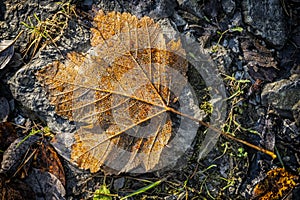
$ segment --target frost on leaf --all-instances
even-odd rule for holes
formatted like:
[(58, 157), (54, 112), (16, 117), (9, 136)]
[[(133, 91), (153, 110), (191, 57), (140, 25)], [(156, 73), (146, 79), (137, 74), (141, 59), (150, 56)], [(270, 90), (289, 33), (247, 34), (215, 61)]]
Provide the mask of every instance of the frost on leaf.
[[(92, 172), (97, 172), (104, 166), (107, 173), (135, 172), (137, 173), (151, 171), (163, 166), (171, 160), (176, 160), (176, 156), (182, 155), (189, 146), (198, 127), (197, 123), (190, 120), (187, 126), (180, 127), (187, 119), (178, 117), (180, 112), (193, 117), (200, 111), (189, 106), (197, 105), (193, 101), (193, 95), (187, 84), (186, 76), (187, 64), (180, 40), (174, 40), (166, 39), (159, 25), (148, 17), (138, 18), (127, 13), (122, 13), (111, 12), (106, 14), (100, 11), (94, 19), (96, 26), (91, 30), (93, 34), (91, 41), (92, 48), (84, 54), (70, 53), (64, 63), (56, 62), (47, 66), (36, 75), (49, 94), (49, 99), (58, 114), (77, 123), (77, 129), (71, 140), (67, 140), (65, 134), (58, 134), (54, 143), (55, 147), (59, 150), (65, 149), (61, 145), (62, 141), (68, 145), (69, 154), (64, 151), (66, 157), (83, 169), (88, 169)], [(183, 129), (191, 129), (192, 134)], [(180, 98), (183, 94), (186, 98)]]

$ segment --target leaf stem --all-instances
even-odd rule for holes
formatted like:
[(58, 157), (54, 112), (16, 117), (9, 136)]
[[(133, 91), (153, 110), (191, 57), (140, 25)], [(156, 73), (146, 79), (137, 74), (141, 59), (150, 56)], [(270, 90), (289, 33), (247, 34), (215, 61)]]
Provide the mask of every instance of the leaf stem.
[(191, 120), (199, 122), (202, 125), (213, 130), (214, 131), (228, 138), (243, 144), (257, 150), (262, 152), (272, 157), (272, 159), (275, 159), (277, 157), (274, 153), (270, 151), (255, 145), (243, 140), (237, 138), (227, 133), (222, 131), (215, 127), (203, 121), (193, 117), (180, 112), (170, 107), (167, 107), (166, 110), (184, 117), (191, 119)]

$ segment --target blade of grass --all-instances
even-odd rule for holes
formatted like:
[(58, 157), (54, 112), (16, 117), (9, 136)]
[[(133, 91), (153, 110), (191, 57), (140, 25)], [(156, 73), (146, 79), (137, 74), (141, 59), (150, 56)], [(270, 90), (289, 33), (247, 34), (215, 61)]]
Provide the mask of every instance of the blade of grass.
[(276, 146), (274, 147), (276, 148), (274, 148), (278, 159), (281, 164), (284, 169), (285, 167), (283, 161), (279, 152)]
[(130, 197), (143, 193), (157, 186), (166, 179), (161, 179), (163, 180), (159, 180), (155, 182), (154, 182), (151, 184), (141, 188), (134, 192), (126, 196), (121, 198), (120, 200), (124, 200)]
[(36, 130), (32, 129), (32, 131), (19, 142), (16, 146), (16, 148), (17, 148), (25, 141), (30, 137), (41, 132), (40, 130)]

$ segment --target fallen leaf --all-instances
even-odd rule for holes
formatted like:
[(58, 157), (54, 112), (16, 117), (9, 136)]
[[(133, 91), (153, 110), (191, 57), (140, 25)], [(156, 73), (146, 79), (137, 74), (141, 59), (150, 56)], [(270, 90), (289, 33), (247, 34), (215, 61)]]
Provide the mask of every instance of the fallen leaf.
[(56, 152), (55, 149), (44, 141), (39, 145), (38, 144), (37, 150), (34, 156), (34, 161), (33, 159), (32, 167), (39, 169), (43, 172), (47, 171), (48, 172), (52, 174), (59, 179), (61, 183), (65, 186), (65, 178), (64, 169)]
[(14, 53), (14, 46), (13, 46), (17, 39), (22, 35), (23, 31), (21, 31), (16, 37), (14, 40), (4, 40), (0, 42), (0, 69), (2, 69), (8, 64), (12, 57)]
[[(94, 47), (85, 55), (74, 53), (68, 55), (69, 60), (64, 63), (56, 62), (47, 66), (37, 74), (38, 79), (48, 90), (50, 101), (55, 107), (58, 114), (64, 116), (80, 125), (73, 137), (71, 145), (67, 148), (70, 152), (70, 156), (59, 150), (66, 149), (59, 142), (66, 139), (67, 134), (58, 134), (53, 144), (61, 154), (62, 152), (81, 168), (97, 172), (103, 166), (113, 166), (115, 171), (105, 170), (109, 173), (118, 173), (131, 171), (141, 166), (144, 171), (153, 170), (158, 164), (162, 153), (175, 133), (172, 121), (176, 120), (176, 116), (171, 116), (170, 111), (177, 112), (174, 108), (179, 106), (177, 101), (187, 84), (185, 76), (187, 69), (187, 62), (184, 58), (184, 52), (179, 41), (166, 41), (158, 24), (148, 17), (138, 18), (127, 13), (122, 14), (114, 12), (104, 14), (101, 10), (95, 18), (96, 28), (92, 29), (93, 35), (91, 43)], [(191, 139), (187, 139), (186, 143), (182, 142), (179, 147), (184, 152), (188, 147)], [(170, 155), (166, 160), (173, 160), (179, 152), (173, 151), (174, 157)], [(192, 122), (190, 126), (198, 127), (198, 122)], [(194, 135), (198, 128), (194, 128)], [(124, 153), (119, 153), (121, 148)]]
[(52, 174), (48, 172), (42, 172), (42, 171), (38, 169), (32, 168), (29, 174), (24, 181), (26, 182), (28, 186), (30, 186), (35, 194), (35, 196), (32, 195), (33, 199), (35, 197), (36, 200), (55, 200), (53, 199), (61, 200), (65, 199), (66, 192), (64, 187), (63, 185), (57, 177)]
[(18, 138), (12, 143), (10, 145), (5, 151), (3, 155), (3, 159), (1, 163), (0, 173), (6, 173), (7, 175), (11, 175), (15, 174), (18, 168), (23, 161), (24, 155), (29, 152), (30, 152), (30, 148), (39, 138), (39, 137), (34, 135), (30, 137), (29, 137), (25, 140), (23, 140), (25, 137)]
[(267, 172), (267, 175), (265, 179), (264, 179), (256, 185), (253, 191), (253, 199), (262, 200), (270, 200), (268, 199), (277, 200), (282, 199), (284, 196), (296, 186), (299, 179), (299, 177), (290, 173), (283, 168), (277, 168), (271, 170)]
[(9, 180), (5, 177), (2, 175), (0, 175), (0, 199), (11, 200), (26, 200), (30, 199), (35, 200), (35, 195), (31, 188), (25, 183), (22, 181), (17, 179), (13, 180)]
[(14, 41), (12, 40), (5, 40), (0, 42), (0, 69), (3, 69), (8, 63), (11, 59), (14, 53), (14, 47), (13, 45)]
[[(183, 155), (190, 146), (196, 134), (200, 124), (210, 128), (215, 132), (207, 135), (201, 148), (201, 158), (207, 154), (212, 149), (220, 134), (269, 154), (275, 159), (275, 154), (236, 138), (219, 130), (202, 121), (206, 114), (200, 110), (192, 88), (188, 83), (186, 75), (188, 63), (180, 39), (167, 38), (158, 24), (148, 17), (138, 18), (128, 13), (111, 12), (106, 14), (100, 10), (95, 17), (95, 28), (91, 29), (93, 34), (91, 41), (92, 48), (84, 54), (70, 53), (64, 62), (55, 62), (46, 66), (37, 72), (36, 76), (42, 86), (47, 90), (50, 103), (56, 108), (56, 113), (76, 123), (77, 127), (75, 133), (57, 134), (52, 143), (61, 155), (83, 169), (89, 169), (92, 173), (98, 171), (102, 168), (107, 174), (118, 174), (122, 172), (141, 173), (153, 171), (175, 163), (178, 158)], [(208, 58), (204, 55), (196, 55), (189, 51), (191, 57), (197, 56), (201, 66), (208, 63)], [(219, 82), (214, 78), (208, 82)], [(218, 112), (216, 118), (222, 118)]]
[(10, 110), (8, 101), (7, 100), (5, 97), (0, 97), (0, 122), (5, 122), (7, 120), (9, 113)]
[(273, 55), (274, 53), (261, 44), (257, 41), (251, 42), (253, 41), (243, 41), (241, 45), (245, 59), (246, 62), (249, 69), (249, 73), (254, 80), (259, 79), (265, 81), (272, 81), (277, 77), (279, 69), (277, 68), (278, 64)]

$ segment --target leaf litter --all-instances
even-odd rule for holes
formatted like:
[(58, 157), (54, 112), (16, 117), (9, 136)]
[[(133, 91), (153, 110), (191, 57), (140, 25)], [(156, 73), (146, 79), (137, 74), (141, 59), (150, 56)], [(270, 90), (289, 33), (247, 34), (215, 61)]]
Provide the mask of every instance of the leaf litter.
[(21, 31), (16, 37), (14, 40), (6, 40), (0, 41), (0, 69), (3, 69), (9, 62), (13, 56), (14, 54), (14, 44), (21, 35), (22, 35), (23, 31)]
[(1, 155), (0, 182), (0, 195), (1, 199), (64, 199), (65, 193), (65, 176), (63, 167), (58, 156), (53, 147), (41, 137), (41, 130), (37, 131), (33, 129), (28, 136), (18, 137), (14, 126), (9, 122), (2, 122), (0, 125), (0, 145), (3, 150), (3, 160)]

